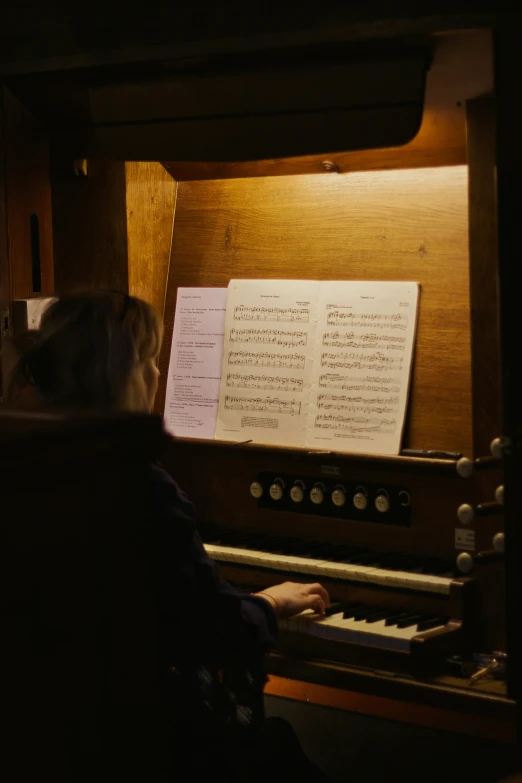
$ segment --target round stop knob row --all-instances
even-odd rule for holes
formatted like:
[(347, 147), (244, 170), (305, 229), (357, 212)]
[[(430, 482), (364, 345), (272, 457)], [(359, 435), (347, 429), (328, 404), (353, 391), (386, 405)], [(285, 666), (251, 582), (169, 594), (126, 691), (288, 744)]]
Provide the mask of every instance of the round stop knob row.
[[(364, 511), (368, 506), (369, 500), (367, 490), (361, 486), (356, 489), (351, 501), (357, 510)], [(319, 506), (325, 501), (327, 490), (321, 482), (316, 482), (309, 492), (309, 498), (312, 503)], [(304, 501), (306, 494), (306, 487), (303, 481), (297, 479), (289, 490), (290, 499), (297, 504)], [(374, 502), (375, 508), (382, 513), (389, 512), (391, 503), (388, 491), (381, 489), (377, 492)], [(330, 496), (333, 504), (337, 507), (343, 507), (347, 502), (347, 490), (341, 485), (337, 485), (332, 491)], [(278, 501), (284, 497), (285, 482), (281, 478), (276, 478), (269, 488), (268, 492), (272, 500)], [(257, 499), (262, 497), (264, 490), (260, 482), (254, 481), (250, 486), (250, 494)], [(404, 490), (399, 493), (399, 503), (403, 506), (410, 506), (410, 495)]]

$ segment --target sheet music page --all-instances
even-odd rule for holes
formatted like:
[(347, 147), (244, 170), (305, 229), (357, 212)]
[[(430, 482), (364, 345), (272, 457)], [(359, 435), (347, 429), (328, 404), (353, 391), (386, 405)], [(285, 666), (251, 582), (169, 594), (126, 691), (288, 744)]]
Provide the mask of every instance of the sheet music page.
[(227, 288), (178, 288), (174, 326), (168, 375), (164, 419), (166, 429), (175, 436), (213, 439), (215, 432), (223, 351), (224, 329), (227, 295)]
[(351, 282), (326, 282), (320, 283), (318, 321), (314, 355), (313, 381), (310, 400), (307, 446), (312, 448), (365, 453), (399, 454), (406, 410), (416, 326), (419, 288), (418, 283), (400, 282)]
[(262, 280), (232, 280), (229, 285), (225, 326), (225, 337), (216, 438), (241, 442), (249, 440), (260, 443), (293, 446), (305, 446), (311, 378), (312, 357), (317, 325), (317, 281)]

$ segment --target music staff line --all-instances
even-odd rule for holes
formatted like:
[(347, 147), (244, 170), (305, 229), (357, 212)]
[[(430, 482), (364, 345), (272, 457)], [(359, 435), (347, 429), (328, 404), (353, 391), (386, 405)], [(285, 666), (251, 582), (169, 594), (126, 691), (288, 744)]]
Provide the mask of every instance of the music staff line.
[(318, 403), (334, 402), (337, 403), (347, 403), (352, 405), (357, 403), (385, 405), (399, 405), (399, 397), (394, 395), (383, 397), (366, 398), (361, 396), (338, 395), (332, 394), (319, 394), (317, 397)]
[(349, 347), (358, 349), (375, 348), (384, 350), (405, 351), (406, 338), (393, 335), (380, 335), (373, 333), (356, 334), (353, 331), (344, 333), (336, 331), (331, 332), (325, 332), (322, 337), (322, 345), (325, 346), (345, 348)]
[(404, 360), (402, 358), (398, 359), (386, 356), (381, 353), (374, 353), (367, 356), (363, 354), (354, 352), (348, 352), (330, 353), (326, 352), (321, 354), (320, 363), (322, 367), (353, 369), (369, 369), (378, 372), (386, 370), (394, 371), (401, 368)]
[(229, 365), (251, 366), (273, 368), (277, 368), (304, 369), (306, 359), (305, 355), (296, 353), (286, 355), (266, 352), (258, 353), (243, 351), (230, 351), (227, 357)]
[(383, 434), (393, 434), (396, 429), (397, 423), (396, 419), (382, 419), (371, 417), (354, 416), (348, 417), (337, 414), (318, 414), (315, 418), (315, 428), (339, 430), (347, 430), (355, 433), (364, 432), (377, 432)]
[(301, 413), (301, 402), (294, 400), (281, 400), (277, 398), (264, 397), (248, 398), (226, 395), (224, 403), (225, 409), (253, 412), (265, 412), (285, 414), (293, 416)]
[(334, 403), (319, 403), (316, 408), (323, 410), (328, 410), (368, 414), (369, 415), (397, 414), (398, 410), (397, 407), (384, 406), (364, 405), (357, 406), (355, 405), (346, 405)]
[(234, 308), (233, 319), (241, 321), (294, 322), (309, 323), (310, 312), (308, 308), (297, 308), (259, 307), (240, 305)]
[(303, 380), (296, 378), (287, 378), (283, 376), (251, 375), (242, 375), (238, 373), (228, 373), (226, 379), (226, 386), (229, 388), (240, 388), (261, 390), (297, 392), (303, 392)]
[(365, 313), (347, 312), (338, 309), (327, 312), (327, 321), (329, 324), (332, 319), (337, 319), (349, 325), (352, 320), (360, 320), (368, 325), (368, 323), (382, 322), (387, 323), (407, 323), (408, 319), (408, 315), (400, 313), (385, 314), (381, 313)]
[[(354, 377), (331, 373), (327, 373), (319, 376), (319, 386), (329, 386), (333, 388), (340, 388), (342, 387), (335, 384), (355, 383), (374, 384), (391, 384), (400, 386), (400, 378), (389, 378), (385, 376), (376, 376)], [(392, 390), (397, 392), (399, 388)]]
[(405, 331), (407, 328), (407, 323), (395, 322), (372, 323), (370, 324), (366, 321), (358, 320), (347, 322), (339, 318), (328, 318), (327, 323), (329, 327), (367, 328), (371, 325), (371, 329), (386, 330), (396, 330)]
[(391, 392), (398, 393), (400, 390), (400, 386), (390, 386), (362, 383), (357, 382), (355, 383), (335, 383), (321, 382), (317, 383), (320, 388), (331, 389), (337, 389), (345, 391), (377, 392), (382, 392), (386, 393)]
[(262, 344), (275, 344), (284, 347), (307, 346), (307, 333), (303, 331), (291, 332), (269, 329), (237, 329), (231, 328), (229, 335), (229, 342), (238, 342)]

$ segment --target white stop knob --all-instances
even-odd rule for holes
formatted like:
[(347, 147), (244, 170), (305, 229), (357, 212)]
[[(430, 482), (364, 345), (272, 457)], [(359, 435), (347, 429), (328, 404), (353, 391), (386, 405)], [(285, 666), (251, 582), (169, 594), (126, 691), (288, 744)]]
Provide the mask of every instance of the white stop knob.
[(505, 549), (505, 534), (502, 532), (496, 534), (493, 538), (493, 547), (496, 551), (500, 553), (504, 553)]
[(270, 486), (269, 491), (270, 497), (274, 500), (279, 501), (283, 496), (283, 488), (280, 483), (275, 483)]
[(495, 495), (496, 501), (500, 504), (504, 505), (504, 486), (502, 485), (496, 488)]
[(388, 512), (390, 507), (390, 503), (389, 498), (385, 493), (379, 493), (375, 500), (375, 506), (378, 511), (382, 513)]
[(501, 438), (495, 438), (490, 445), (490, 450), (493, 457), (497, 458), (501, 458), (503, 454), (503, 442)]
[(466, 552), (461, 552), (458, 556), (456, 560), (456, 564), (458, 569), (461, 573), (466, 574), (470, 573), (473, 569), (474, 563), (473, 558), (470, 554)]
[(317, 505), (321, 504), (324, 499), (324, 493), (321, 487), (316, 486), (311, 489), (310, 494), (310, 498), (313, 503)]
[(457, 514), (459, 521), (463, 524), (469, 524), (473, 521), (474, 517), (474, 510), (472, 506), (468, 504), (463, 504), (457, 509)]
[(463, 457), (457, 461), (456, 468), (458, 475), (464, 478), (468, 478), (472, 475), (474, 470), (474, 466), (473, 461), (465, 457)]
[(296, 484), (291, 487), (290, 492), (290, 497), (294, 502), (299, 503), (303, 501), (304, 497), (304, 492), (303, 488), (300, 484)]
[(346, 502), (346, 494), (344, 490), (340, 488), (333, 489), (333, 491), (331, 496), (333, 504), (338, 507), (342, 507)]
[(366, 509), (368, 502), (367, 495), (363, 492), (359, 491), (354, 495), (353, 499), (353, 503), (356, 508), (361, 511)]
[(259, 482), (255, 481), (251, 483), (250, 488), (250, 493), (254, 498), (258, 499), (262, 497), (264, 491), (262, 486)]

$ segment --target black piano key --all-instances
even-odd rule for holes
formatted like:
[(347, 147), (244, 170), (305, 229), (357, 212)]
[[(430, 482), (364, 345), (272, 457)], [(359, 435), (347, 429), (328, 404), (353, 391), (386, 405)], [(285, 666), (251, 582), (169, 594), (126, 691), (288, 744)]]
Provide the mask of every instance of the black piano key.
[(296, 547), (296, 540), (288, 537), (281, 537), (278, 541), (276, 545), (276, 549), (270, 550), (280, 554), (287, 555), (292, 555)]
[(422, 615), (418, 614), (412, 614), (402, 619), (397, 621), (396, 624), (398, 628), (405, 628), (413, 626), (418, 624), (422, 619)]
[(332, 560), (339, 561), (341, 557), (346, 556), (351, 554), (355, 554), (356, 547), (348, 547), (342, 544), (332, 544), (330, 552)]
[(346, 562), (359, 565), (367, 565), (374, 564), (378, 558), (375, 552), (367, 551), (355, 555), (352, 557), (348, 558)]
[(420, 632), (426, 631), (439, 626), (445, 625), (447, 622), (447, 618), (434, 617), (430, 617), (419, 622), (416, 629)]
[(338, 545), (331, 544), (328, 548), (322, 551), (321, 555), (321, 559), (326, 561), (333, 562), (338, 562), (345, 548)]
[(387, 609), (383, 609), (371, 614), (366, 618), (366, 622), (371, 624), (382, 620), (386, 620), (390, 614), (389, 608)]
[(275, 554), (284, 554), (291, 547), (291, 543), (289, 543), (287, 538), (281, 537), (282, 538), (272, 539), (270, 541), (264, 542), (261, 541), (259, 544), (259, 550), (266, 552), (271, 552)]
[(348, 563), (352, 562), (352, 558), (362, 554), (369, 554), (369, 550), (365, 549), (361, 547), (346, 547), (337, 554), (336, 562), (343, 563)]
[(354, 613), (364, 605), (360, 603), (354, 603), (352, 604), (346, 604), (343, 610), (343, 619), (350, 619), (354, 617)]
[(276, 537), (269, 537), (261, 538), (257, 539), (255, 543), (259, 547), (260, 551), (273, 552), (279, 551), (281, 548), (285, 548), (292, 545), (289, 541), (287, 536), (278, 536)]
[(223, 535), (220, 540), (223, 545), (228, 546), (234, 546), (243, 549), (247, 542), (250, 542), (259, 538), (259, 534), (242, 531), (238, 531), (236, 532), (230, 532)]
[(420, 571), (427, 574), (431, 575), (435, 575), (437, 571), (440, 567), (440, 562), (438, 558), (432, 557), (434, 558), (426, 558), (422, 563), (420, 567)]
[(438, 559), (434, 559), (432, 563), (430, 564), (429, 568), (430, 570), (426, 572), (435, 575), (440, 575), (445, 572), (447, 568), (446, 564), (442, 561)]
[(411, 614), (412, 613), (398, 610), (394, 613), (392, 613), (388, 616), (385, 621), (385, 625), (388, 626), (396, 625), (398, 622), (410, 617)]
[(312, 553), (314, 549), (318, 547), (320, 543), (316, 541), (299, 541), (297, 539), (295, 545), (290, 549), (288, 553), (296, 556), (309, 557), (313, 557)]
[(335, 554), (336, 550), (334, 546), (330, 544), (321, 544), (321, 545), (313, 547), (312, 554), (313, 558), (319, 560), (325, 560)]
[(422, 566), (422, 558), (417, 555), (413, 555), (405, 555), (402, 564), (402, 570), (407, 571), (414, 571)]
[(321, 560), (326, 560), (332, 553), (334, 551), (331, 545), (326, 545), (324, 544), (320, 546), (313, 547), (312, 551), (312, 555), (314, 559)]
[(395, 552), (389, 552), (387, 553), (382, 553), (379, 557), (379, 567), (383, 568), (387, 568), (389, 563), (394, 563), (400, 556), (400, 554)]
[(325, 609), (325, 616), (332, 616), (336, 614), (342, 613), (344, 610), (345, 604), (341, 602), (335, 602), (330, 604), (330, 606)]
[(355, 620), (365, 620), (373, 614), (383, 610), (385, 608), (382, 606), (376, 605), (374, 606), (364, 606), (360, 609), (355, 611), (353, 616)]
[(397, 555), (394, 559), (390, 561), (385, 565), (380, 564), (380, 567), (385, 568), (391, 570), (403, 571), (407, 571), (413, 568), (417, 565), (419, 565), (419, 558), (411, 555)]

